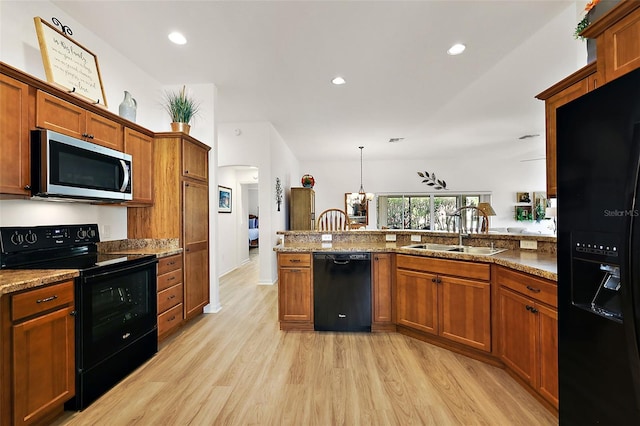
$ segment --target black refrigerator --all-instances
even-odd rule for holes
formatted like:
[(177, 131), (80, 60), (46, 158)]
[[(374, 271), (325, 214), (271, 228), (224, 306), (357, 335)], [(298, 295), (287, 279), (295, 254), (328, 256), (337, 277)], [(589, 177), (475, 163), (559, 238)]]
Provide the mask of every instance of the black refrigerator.
[(640, 192), (639, 179), (640, 157), (640, 70), (635, 70), (557, 109), (558, 231), (558, 301), (559, 425), (640, 425)]

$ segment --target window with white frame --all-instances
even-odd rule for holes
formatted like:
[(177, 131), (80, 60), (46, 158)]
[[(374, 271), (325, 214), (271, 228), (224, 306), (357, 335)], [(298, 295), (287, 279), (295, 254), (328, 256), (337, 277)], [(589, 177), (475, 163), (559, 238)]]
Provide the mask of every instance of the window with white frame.
[(451, 193), (450, 192), (433, 194), (397, 194), (377, 195), (377, 209), (378, 229), (408, 229), (442, 231), (448, 231), (448, 219), (453, 212), (462, 206), (476, 206), (481, 202), (491, 202), (491, 193)]

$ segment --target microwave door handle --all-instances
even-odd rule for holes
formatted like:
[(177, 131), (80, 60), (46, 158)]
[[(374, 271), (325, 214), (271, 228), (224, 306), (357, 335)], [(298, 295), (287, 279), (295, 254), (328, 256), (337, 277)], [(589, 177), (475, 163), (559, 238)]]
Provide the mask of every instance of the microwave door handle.
[(125, 192), (130, 180), (130, 176), (129, 169), (127, 166), (126, 162), (123, 160), (119, 160), (121, 164), (123, 171), (124, 176), (123, 183), (120, 189), (120, 192)]

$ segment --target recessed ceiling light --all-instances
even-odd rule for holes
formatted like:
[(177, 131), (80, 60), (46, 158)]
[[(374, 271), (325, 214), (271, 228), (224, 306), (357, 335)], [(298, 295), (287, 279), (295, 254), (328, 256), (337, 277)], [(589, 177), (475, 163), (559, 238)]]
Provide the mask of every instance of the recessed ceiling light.
[(404, 140), (404, 138), (400, 137), (396, 138), (391, 138), (389, 139), (389, 143), (398, 143)]
[(467, 47), (463, 44), (457, 43), (459, 44), (455, 44), (448, 49), (447, 52), (449, 55), (453, 55), (452, 56), (461, 54), (466, 48)]
[(176, 44), (181, 45), (183, 45), (187, 43), (185, 36), (178, 32), (173, 32), (168, 35), (169, 40)]
[(345, 79), (339, 76), (334, 78), (330, 81), (335, 85), (341, 85), (346, 83)]

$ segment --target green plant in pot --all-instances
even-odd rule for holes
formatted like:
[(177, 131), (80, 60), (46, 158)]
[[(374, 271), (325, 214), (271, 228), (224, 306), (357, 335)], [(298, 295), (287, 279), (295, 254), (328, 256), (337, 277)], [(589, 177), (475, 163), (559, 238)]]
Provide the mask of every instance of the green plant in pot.
[(171, 91), (165, 92), (165, 102), (164, 107), (172, 119), (171, 127), (172, 131), (177, 131), (189, 134), (191, 120), (199, 113), (200, 104), (189, 95), (186, 91), (186, 86), (183, 86), (181, 90), (177, 91)]

